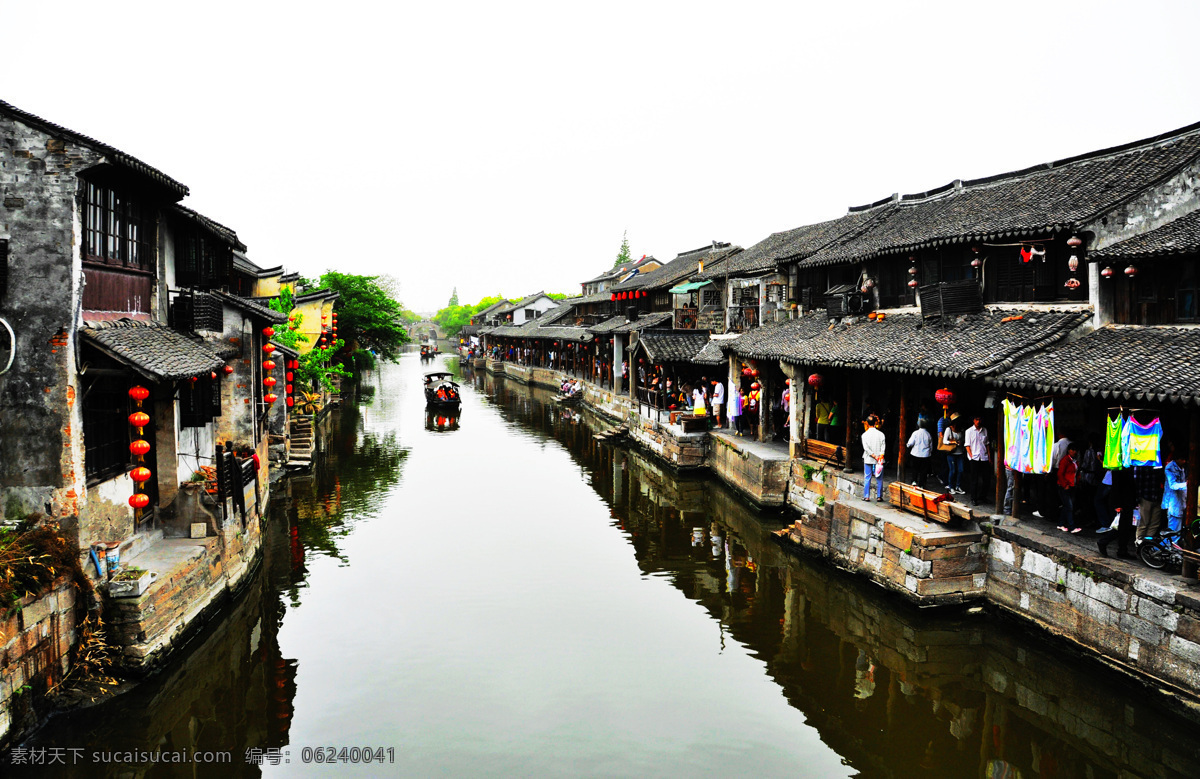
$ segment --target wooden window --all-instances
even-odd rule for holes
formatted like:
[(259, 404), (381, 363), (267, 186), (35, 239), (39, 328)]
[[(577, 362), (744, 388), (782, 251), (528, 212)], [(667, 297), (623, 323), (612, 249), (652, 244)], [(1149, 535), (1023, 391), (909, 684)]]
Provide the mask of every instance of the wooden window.
[[(128, 394), (130, 380), (127, 376), (99, 375), (85, 386), (82, 404), (85, 456), (85, 472), (88, 480), (93, 482), (105, 480), (121, 473), (128, 466), (130, 434), (135, 430), (129, 426), (128, 416), (131, 412)], [(148, 431), (145, 437), (152, 440), (152, 433)], [(144, 403), (143, 410), (150, 412)]]
[(181, 427), (202, 427), (221, 415), (220, 381), (206, 378), (201, 378), (194, 382), (188, 382), (180, 387), (180, 405)]
[(710, 288), (705, 288), (702, 292), (702, 305), (706, 307), (713, 307), (721, 305), (721, 290)]
[(1177, 322), (1198, 322), (1198, 308), (1200, 308), (1200, 275), (1197, 271), (1197, 260), (1193, 258), (1180, 263), (1175, 294)]
[(88, 261), (149, 271), (154, 270), (156, 224), (153, 211), (126, 197), (114, 189), (87, 181), (84, 212), (84, 256)]

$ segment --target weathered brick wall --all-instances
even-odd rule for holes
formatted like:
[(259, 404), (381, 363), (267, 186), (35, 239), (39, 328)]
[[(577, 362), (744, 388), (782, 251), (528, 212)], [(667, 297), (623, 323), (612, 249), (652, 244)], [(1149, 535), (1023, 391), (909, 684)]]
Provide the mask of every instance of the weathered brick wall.
[(1200, 691), (1200, 600), (1192, 594), (1089, 558), (1073, 555), (1000, 527), (991, 529), (987, 583), (988, 599), (1060, 636), (1076, 642), (1125, 667), (1180, 686), (1194, 693)]
[(76, 323), (81, 297), (80, 225), (76, 207), (77, 173), (99, 162), (98, 155), (56, 139), (5, 116), (0, 116), (0, 237), (9, 240), (9, 288), (0, 300), (0, 315), (10, 322), (18, 338), (12, 370), (0, 377), (0, 417), (5, 423), (0, 441), (0, 495), (5, 516), (13, 519), (35, 511), (63, 517), (77, 514), (84, 489), (76, 367), (74, 363)]
[(1093, 251), (1142, 233), (1155, 229), (1200, 207), (1200, 161), (1194, 161), (1164, 181), (1084, 227), (1085, 231), (1095, 232), (1097, 236), (1094, 245), (1087, 247)]
[(47, 690), (59, 682), (68, 670), (70, 653), (76, 641), (76, 587), (69, 579), (60, 579), (44, 596), (28, 596), (20, 601), (20, 609), (0, 622), (0, 742), (4, 741), (11, 729), (35, 725), (39, 714), (33, 710), (33, 701), (43, 699)]
[(783, 506), (786, 502), (790, 465), (788, 460), (764, 460), (724, 438), (712, 435), (709, 439), (708, 453), (705, 463), (720, 479), (759, 506), (768, 507)]

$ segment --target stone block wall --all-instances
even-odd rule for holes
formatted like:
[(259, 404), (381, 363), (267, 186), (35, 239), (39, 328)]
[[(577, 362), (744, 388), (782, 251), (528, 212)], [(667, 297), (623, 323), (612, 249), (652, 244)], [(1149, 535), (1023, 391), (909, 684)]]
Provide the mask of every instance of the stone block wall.
[(1195, 694), (1200, 688), (1200, 597), (1167, 584), (1168, 579), (1157, 580), (1051, 547), (1028, 536), (1002, 527), (989, 530), (987, 599), (1059, 636), (1067, 638), (1128, 669), (1179, 686)]
[(709, 439), (709, 453), (705, 464), (723, 481), (760, 507), (782, 507), (787, 501), (789, 476), (791, 471), (790, 461), (786, 459), (769, 460), (761, 458), (748, 449), (739, 446), (736, 442), (721, 436), (702, 434)]
[(28, 596), (20, 601), (20, 609), (0, 622), (0, 744), (15, 729), (36, 724), (39, 716), (33, 710), (33, 701), (44, 699), (45, 693), (62, 679), (69, 668), (69, 658), (76, 641), (76, 588), (73, 582), (65, 578), (56, 582), (49, 592), (40, 596)]

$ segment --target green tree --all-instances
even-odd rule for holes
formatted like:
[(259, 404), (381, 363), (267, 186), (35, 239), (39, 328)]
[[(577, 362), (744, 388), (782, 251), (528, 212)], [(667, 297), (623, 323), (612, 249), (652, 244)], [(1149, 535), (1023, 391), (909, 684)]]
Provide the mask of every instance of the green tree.
[(631, 260), (631, 256), (630, 247), (627, 236), (627, 231), (624, 231), (620, 249), (613, 267), (617, 267)]
[(452, 304), (440, 310), (432, 317), (432, 321), (440, 327), (448, 338), (455, 338), (464, 326), (468, 324), (474, 315), (491, 306), (506, 299), (500, 296), (488, 296), (473, 305), (462, 305)]
[(452, 294), (450, 298), (448, 303), (449, 307), (454, 307), (459, 306), (459, 301), (456, 286), (453, 289)]
[[(340, 295), (334, 306), (339, 315), (339, 330), (347, 352), (366, 351), (383, 360), (394, 361), (400, 356), (402, 346), (411, 341), (405, 329), (402, 304), (377, 282), (378, 277), (328, 271), (320, 278), (320, 288), (335, 291)], [(338, 356), (350, 359), (349, 354)]]

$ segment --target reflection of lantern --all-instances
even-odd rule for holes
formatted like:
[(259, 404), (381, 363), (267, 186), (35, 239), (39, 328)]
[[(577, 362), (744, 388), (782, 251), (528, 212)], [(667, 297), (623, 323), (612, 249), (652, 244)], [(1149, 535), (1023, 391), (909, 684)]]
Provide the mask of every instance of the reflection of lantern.
[(262, 332), (265, 337), (270, 338), (274, 336), (275, 332), (274, 328), (270, 326), (266, 326), (268, 327), (263, 328)]
[(276, 363), (272, 360), (265, 360), (262, 364), (263, 369), (266, 371), (271, 371), (275, 369)]
[(152, 475), (151, 470), (143, 466), (139, 466), (131, 471), (129, 475), (134, 482), (141, 484), (149, 480)]
[(1071, 272), (1077, 271), (1079, 266), (1079, 261), (1077, 255), (1072, 255), (1068, 261), (1068, 267)]
[(136, 509), (145, 509), (149, 504), (150, 500), (148, 495), (143, 493), (136, 493), (131, 495), (128, 501), (130, 506)]
[(233, 366), (227, 365), (222, 369), (226, 375), (231, 375), (234, 371)]
[(130, 415), (128, 419), (132, 427), (142, 428), (149, 424), (150, 419), (149, 415), (144, 412), (139, 411)]
[(1137, 266), (1130, 265), (1125, 268), (1124, 272), (1128, 277), (1132, 278), (1136, 276), (1138, 272)]
[(263, 397), (264, 401), (268, 404), (273, 404), (277, 399), (277, 395), (273, 393), (268, 393)]
[(276, 347), (272, 344), (268, 343), (262, 347), (263, 352), (269, 355), (274, 351)]
[(131, 442), (129, 447), (131, 454), (140, 457), (148, 453), (151, 447), (147, 441), (138, 439)]
[(149, 397), (149, 390), (146, 388), (139, 385), (130, 388), (128, 392), (129, 397), (140, 403)]
[(268, 387), (273, 387), (278, 381), (273, 377), (269, 376), (263, 379), (263, 384)]
[(1101, 276), (1107, 278), (1111, 278), (1114, 274), (1112, 267), (1106, 265), (1101, 271)]
[(824, 382), (824, 378), (821, 374), (813, 373), (807, 379), (807, 383), (816, 390), (820, 390)]

